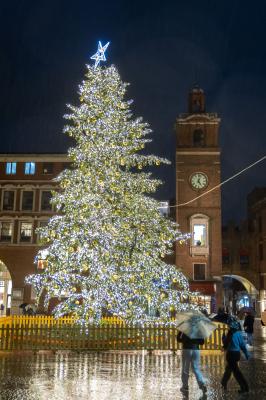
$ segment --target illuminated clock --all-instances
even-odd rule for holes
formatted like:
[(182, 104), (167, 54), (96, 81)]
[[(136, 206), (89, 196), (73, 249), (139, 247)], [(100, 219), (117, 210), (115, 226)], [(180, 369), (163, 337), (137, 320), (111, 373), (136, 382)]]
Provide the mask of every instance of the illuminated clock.
[(193, 189), (197, 189), (197, 190), (206, 188), (208, 184), (208, 179), (207, 175), (201, 172), (197, 172), (193, 174), (192, 174), (190, 178), (190, 183)]

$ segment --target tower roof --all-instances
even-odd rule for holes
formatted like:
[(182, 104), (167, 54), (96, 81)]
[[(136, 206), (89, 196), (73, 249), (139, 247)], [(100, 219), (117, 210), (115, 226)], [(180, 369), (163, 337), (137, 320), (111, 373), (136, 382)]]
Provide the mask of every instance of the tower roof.
[(196, 84), (192, 88), (189, 93), (188, 112), (191, 114), (205, 113), (205, 96), (204, 91), (200, 86)]
[(200, 93), (204, 94), (204, 90), (201, 88), (200, 87), (198, 84), (194, 84), (190, 91), (190, 93)]

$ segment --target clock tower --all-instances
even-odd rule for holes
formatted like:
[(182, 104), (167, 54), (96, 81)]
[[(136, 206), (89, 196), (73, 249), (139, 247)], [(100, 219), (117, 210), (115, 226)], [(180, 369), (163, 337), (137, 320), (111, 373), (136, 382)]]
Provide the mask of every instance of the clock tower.
[(206, 113), (204, 92), (199, 86), (194, 86), (189, 94), (188, 109), (187, 113), (179, 115), (176, 121), (176, 133), (177, 137), (176, 156), (176, 219), (182, 233), (190, 233), (191, 237), (186, 244), (177, 244), (176, 253), (176, 265), (183, 270), (184, 274), (189, 278), (191, 290), (200, 292), (199, 300), (210, 312), (214, 312), (217, 306), (221, 306), (221, 285), (222, 265), (221, 236), (221, 195), (220, 188), (212, 189), (220, 184), (220, 150), (218, 142), (220, 119), (216, 113)]

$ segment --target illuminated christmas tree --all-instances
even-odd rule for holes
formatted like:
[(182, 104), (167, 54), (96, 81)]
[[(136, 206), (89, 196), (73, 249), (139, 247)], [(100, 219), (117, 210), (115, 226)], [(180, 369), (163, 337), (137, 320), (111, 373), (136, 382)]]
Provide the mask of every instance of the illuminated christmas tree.
[[(144, 145), (151, 140), (146, 137), (150, 132), (148, 125), (141, 120), (132, 118), (130, 107), (131, 101), (124, 100), (127, 84), (122, 82), (115, 66), (105, 67), (98, 66), (99, 57), (94, 66), (87, 65), (86, 79), (79, 88), (80, 106), (68, 106), (71, 112), (64, 117), (71, 122), (63, 130), (76, 141), (76, 146), (69, 150), (69, 156), (74, 168), (63, 171), (57, 179), (61, 188), (58, 193), (54, 193), (52, 201), (59, 214), (51, 218), (47, 226), (40, 229), (40, 235), (46, 250), (41, 250), (37, 257), (45, 260), (46, 269), (40, 274), (32, 275), (27, 278), (27, 282), (33, 284), (37, 292), (38, 298), (44, 293), (46, 306), (52, 297), (59, 297), (60, 303), (54, 310), (56, 317), (72, 313), (80, 323), (100, 320), (104, 312), (134, 321), (144, 321), (153, 319), (168, 320), (173, 310), (180, 311), (191, 307), (189, 303), (190, 292), (187, 279), (176, 267), (165, 262), (164, 257), (171, 252), (174, 241), (184, 239), (178, 230), (176, 223), (164, 217), (159, 210), (160, 203), (151, 196), (162, 183), (143, 170), (148, 166), (170, 163), (165, 159), (143, 153)], [(101, 49), (107, 49), (99, 44), (97, 55)]]

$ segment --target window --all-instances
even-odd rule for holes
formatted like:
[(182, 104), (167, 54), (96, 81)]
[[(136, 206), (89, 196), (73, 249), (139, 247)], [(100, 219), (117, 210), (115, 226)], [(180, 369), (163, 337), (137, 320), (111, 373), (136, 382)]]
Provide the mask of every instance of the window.
[(206, 264), (194, 264), (194, 280), (204, 280), (206, 279), (205, 274), (205, 270)]
[(32, 236), (32, 223), (30, 222), (21, 222), (20, 227), (20, 242), (31, 242)]
[(223, 248), (222, 251), (222, 264), (228, 264), (226, 265), (230, 264), (230, 254), (228, 249), (227, 248)]
[(51, 191), (42, 191), (41, 194), (41, 210), (44, 211), (51, 211), (52, 209), (52, 204), (50, 203), (52, 196), (52, 195)]
[(62, 166), (63, 166), (63, 170), (68, 169), (70, 170), (74, 168), (73, 163), (68, 162), (64, 162)]
[(9, 175), (16, 174), (16, 162), (7, 162), (6, 165), (6, 174)]
[(201, 103), (199, 99), (194, 99), (192, 106), (192, 110), (194, 113), (202, 111), (201, 110)]
[(159, 210), (162, 216), (168, 217), (170, 212), (169, 205), (170, 204), (166, 201), (161, 201), (159, 206)]
[(52, 174), (53, 172), (53, 163), (43, 163), (43, 174)]
[(200, 129), (196, 129), (193, 133), (193, 145), (196, 147), (201, 147), (205, 146), (205, 136), (204, 132)]
[[(40, 220), (39, 222), (38, 229), (41, 228), (46, 227), (48, 223), (48, 220)], [(38, 244), (41, 244), (41, 239), (40, 234), (37, 229), (37, 240)]]
[(199, 214), (192, 216), (190, 220), (191, 230), (191, 251), (192, 255), (205, 255), (209, 253), (209, 240), (208, 236), (209, 226), (209, 217), (205, 215)]
[(249, 253), (245, 248), (244, 250), (243, 248), (239, 250), (239, 262), (241, 266), (244, 266), (249, 264)]
[(0, 241), (3, 242), (11, 242), (12, 238), (13, 223), (11, 222), (4, 222), (4, 221), (0, 223)]
[(35, 162), (26, 162), (25, 165), (25, 169), (24, 171), (26, 175), (34, 175), (35, 173)]
[(14, 203), (15, 195), (15, 191), (11, 190), (5, 190), (3, 194), (3, 210), (7, 211), (10, 210), (14, 210)]
[(45, 227), (47, 226), (48, 222), (48, 220), (43, 220), (39, 221), (39, 226), (40, 228)]
[(34, 195), (33, 191), (23, 191), (22, 194), (22, 204), (21, 209), (25, 211), (32, 211), (33, 207), (33, 201)]
[(30, 295), (31, 300), (36, 300), (37, 296), (37, 294), (35, 289), (32, 285), (31, 288), (31, 297)]
[(198, 246), (205, 247), (206, 245), (206, 224), (194, 224), (193, 229), (193, 246)]

